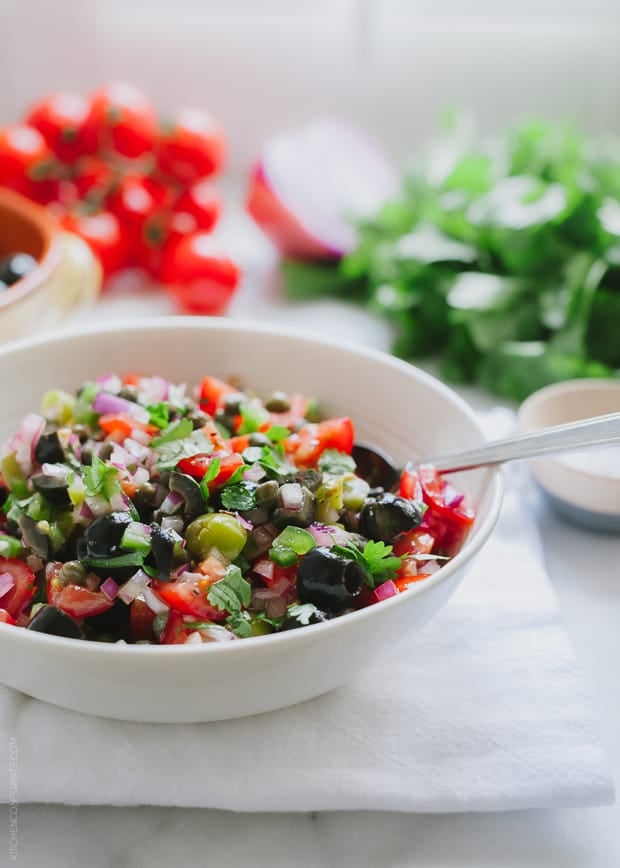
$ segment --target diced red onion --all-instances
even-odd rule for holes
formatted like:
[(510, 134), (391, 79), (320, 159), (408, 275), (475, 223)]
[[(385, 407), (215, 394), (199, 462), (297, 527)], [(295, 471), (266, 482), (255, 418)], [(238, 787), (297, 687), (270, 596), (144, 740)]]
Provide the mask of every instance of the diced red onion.
[(43, 463), (41, 468), (42, 472), (45, 476), (57, 479), (66, 479), (67, 477), (72, 471), (70, 467), (64, 464), (48, 463)]
[(177, 533), (182, 534), (184, 526), (184, 522), (182, 516), (164, 516), (161, 521), (161, 525), (162, 529), (167, 530), (172, 530)]
[(45, 427), (45, 419), (41, 416), (37, 414), (28, 414), (22, 421), (18, 430), (14, 437), (10, 440), (7, 448), (9, 452), (15, 452), (15, 457), (24, 476), (29, 476), (32, 470), (36, 445)]
[(449, 482), (445, 484), (443, 492), (444, 500), (447, 507), (452, 508), (458, 507), (463, 501), (465, 497), (464, 493), (460, 492), (456, 489)]
[(138, 462), (142, 462), (150, 455), (151, 451), (144, 445), (131, 438), (126, 438), (123, 444), (124, 448), (129, 455)]
[(126, 414), (142, 423), (149, 423), (149, 412), (145, 408), (134, 402), (102, 390), (95, 397), (93, 401), (93, 409), (96, 413), (104, 415), (109, 414)]
[(141, 592), (141, 596), (148, 607), (156, 614), (168, 611), (170, 607), (160, 599), (153, 591), (150, 587), (144, 587)]
[(166, 496), (159, 507), (159, 509), (163, 515), (172, 515), (180, 510), (184, 502), (183, 496), (178, 491), (171, 491)]
[(248, 467), (243, 474), (243, 479), (247, 481), (254, 482), (259, 482), (265, 477), (266, 473), (265, 469), (258, 463), (258, 462)]
[(130, 604), (138, 595), (150, 582), (150, 578), (143, 570), (139, 569), (129, 580), (118, 589), (118, 597), (127, 604)]
[(156, 375), (141, 380), (139, 390), (139, 400), (144, 404), (154, 404), (167, 400), (169, 393), (169, 382), (160, 376)]
[(399, 592), (397, 587), (392, 580), (388, 580), (374, 589), (371, 595), (372, 602), (382, 601), (398, 594)]
[(110, 374), (106, 374), (99, 377), (95, 380), (96, 384), (110, 393), (117, 394), (122, 390), (122, 382), (118, 375), (112, 373)]
[(257, 561), (251, 566), (252, 572), (264, 578), (270, 584), (273, 580), (275, 567), (275, 563), (266, 558)]
[(191, 632), (183, 644), (191, 645), (192, 644), (203, 644), (203, 639), (201, 633), (196, 630)]
[(150, 480), (150, 476), (149, 472), (146, 468), (142, 467), (138, 467), (133, 474), (133, 481), (139, 486), (146, 484)]
[(330, 525), (325, 525), (314, 522), (307, 529), (313, 537), (318, 546), (326, 546), (330, 547), (335, 544), (341, 545), (346, 543), (349, 539), (350, 535), (347, 531), (342, 528)]
[(277, 618), (283, 616), (287, 610), (287, 601), (282, 597), (275, 597), (275, 598), (266, 599), (264, 611), (268, 618)]
[(15, 582), (13, 576), (8, 572), (2, 572), (0, 575), (0, 599), (4, 597), (5, 595), (15, 587)]
[(274, 243), (280, 252), (293, 258), (310, 259), (338, 258), (354, 249), (357, 238), (353, 219), (375, 214), (384, 202), (397, 192), (399, 181), (397, 171), (385, 154), (360, 131), (351, 126), (328, 119), (319, 119), (297, 130), (277, 136), (268, 142), (253, 173), (248, 200), (248, 210), (258, 224)]
[(105, 595), (109, 600), (113, 600), (117, 596), (119, 589), (119, 587), (115, 581), (110, 577), (107, 577), (101, 584), (100, 589)]
[(235, 512), (235, 516), (239, 522), (239, 523), (245, 530), (250, 531), (254, 530), (254, 526), (252, 522), (248, 520), (237, 512)]
[(303, 504), (303, 493), (301, 485), (298, 483), (286, 483), (280, 487), (279, 495), (283, 509), (292, 512), (299, 511)]
[(131, 433), (132, 439), (138, 442), (142, 445), (146, 446), (150, 443), (151, 435), (146, 431), (137, 428), (133, 428)]
[(170, 383), (169, 385), (167, 401), (175, 407), (182, 407), (185, 399), (187, 389), (186, 384), (174, 384)]
[(101, 495), (87, 495), (84, 502), (91, 512), (93, 517), (98, 517), (112, 511), (112, 507), (106, 498)]

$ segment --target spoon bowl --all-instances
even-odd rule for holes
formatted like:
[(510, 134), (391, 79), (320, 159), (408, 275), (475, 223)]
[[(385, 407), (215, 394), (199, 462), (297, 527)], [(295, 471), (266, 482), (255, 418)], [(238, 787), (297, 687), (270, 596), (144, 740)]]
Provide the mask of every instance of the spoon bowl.
[[(442, 473), (462, 471), (500, 464), (510, 460), (528, 459), (620, 442), (620, 413), (613, 413), (550, 427), (506, 439), (488, 442), (476, 448), (443, 456), (431, 457), (414, 463), (418, 464), (429, 463)], [(402, 471), (383, 450), (360, 443), (355, 445), (352, 453), (359, 472), (374, 486), (390, 490), (396, 485)]]

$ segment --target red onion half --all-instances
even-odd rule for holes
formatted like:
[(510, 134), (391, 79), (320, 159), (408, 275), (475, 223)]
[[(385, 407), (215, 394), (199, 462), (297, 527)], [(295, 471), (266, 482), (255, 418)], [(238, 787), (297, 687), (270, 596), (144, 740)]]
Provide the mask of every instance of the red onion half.
[(319, 119), (299, 129), (273, 138), (265, 146), (251, 177), (247, 205), (250, 214), (283, 255), (293, 258), (311, 260), (339, 258), (352, 250), (356, 244), (355, 219), (373, 214), (397, 192), (399, 179), (395, 167), (383, 152), (359, 130), (345, 123), (328, 119)]

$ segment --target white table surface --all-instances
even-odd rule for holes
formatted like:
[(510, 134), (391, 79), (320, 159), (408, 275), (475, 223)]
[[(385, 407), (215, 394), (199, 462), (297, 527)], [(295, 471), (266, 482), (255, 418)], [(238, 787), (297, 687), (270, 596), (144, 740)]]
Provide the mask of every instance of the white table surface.
[[(399, 868), (419, 866), (426, 868), (560, 868), (615, 868), (620, 865), (620, 807), (453, 815), (408, 815), (384, 813), (321, 813), (309, 815), (249, 815), (197, 809), (84, 807), (25, 805), (19, 807), (18, 866), (56, 868), (112, 866), (162, 868), (186, 866), (297, 868)], [(620, 787), (620, 680), (617, 667), (620, 660), (620, 537), (598, 535), (567, 526), (538, 502), (535, 515), (542, 536), (547, 567), (594, 706), (600, 733), (616, 782)], [(256, 279), (264, 264), (265, 249), (253, 234), (240, 233), (234, 223), (223, 227), (248, 266), (246, 283), (231, 311), (233, 315), (313, 327), (382, 348), (389, 344), (389, 331), (359, 311), (324, 302), (298, 307), (283, 304), (275, 283)], [(97, 316), (128, 316), (148, 310), (151, 315), (173, 310), (165, 297), (144, 291), (127, 296), (120, 293), (107, 296), (99, 306)], [(470, 388), (461, 392), (479, 410), (497, 402)], [(7, 852), (0, 850), (0, 865), (9, 864)]]

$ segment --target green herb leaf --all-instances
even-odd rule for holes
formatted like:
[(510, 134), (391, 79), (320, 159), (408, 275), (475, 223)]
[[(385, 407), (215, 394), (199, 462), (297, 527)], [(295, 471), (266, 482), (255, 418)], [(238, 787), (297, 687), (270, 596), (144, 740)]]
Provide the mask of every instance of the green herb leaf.
[(200, 490), (204, 500), (205, 504), (208, 503), (210, 495), (209, 482), (213, 481), (218, 475), (220, 470), (221, 462), (219, 458), (216, 455), (210, 462), (203, 477), (200, 482)]
[(268, 438), (274, 443), (278, 443), (290, 436), (290, 430), (284, 426), (276, 425), (270, 427), (265, 433)]
[(191, 435), (181, 440), (175, 440), (161, 446), (157, 449), (159, 456), (157, 467), (160, 471), (173, 469), (182, 458), (191, 457), (200, 454), (210, 454), (213, 450), (213, 446), (209, 438), (202, 432), (198, 430), (191, 433)]
[(299, 622), (303, 626), (308, 626), (311, 622), (312, 618), (315, 617), (319, 620), (322, 620), (323, 613), (313, 604), (309, 603), (303, 604), (294, 604), (288, 607), (287, 614)]
[(93, 455), (91, 464), (84, 469), (83, 478), (87, 496), (92, 496), (101, 495), (109, 501), (114, 495), (121, 491), (121, 484), (118, 469), (112, 465), (108, 464), (97, 456)]
[(221, 491), (221, 501), (225, 509), (236, 511), (250, 510), (256, 507), (257, 503), (256, 498), (256, 487), (242, 481), (235, 484), (227, 484)]
[(189, 438), (194, 429), (191, 420), (183, 418), (183, 419), (176, 420), (166, 427), (160, 436), (151, 440), (151, 446), (156, 449), (172, 442)]
[(352, 456), (348, 454), (335, 449), (325, 449), (319, 459), (318, 466), (321, 471), (335, 475), (340, 475), (351, 472), (355, 472), (356, 464)]
[(363, 568), (367, 584), (372, 588), (386, 581), (395, 577), (403, 562), (403, 558), (392, 555), (393, 547), (380, 541), (367, 541), (361, 550), (353, 543), (333, 546), (332, 550), (343, 557), (354, 560)]
[(296, 472), (296, 468), (287, 462), (284, 454), (284, 450), (281, 444), (277, 444), (272, 447), (264, 446), (261, 450), (261, 454), (258, 460), (260, 464), (266, 471), (270, 479), (276, 479)]
[(250, 638), (253, 634), (249, 613), (246, 609), (242, 611), (229, 615), (226, 620), (226, 624), (233, 633), (240, 638)]
[(250, 602), (252, 589), (250, 584), (243, 576), (239, 567), (230, 564), (223, 578), (211, 585), (207, 593), (207, 600), (214, 606), (233, 615), (241, 612), (242, 608), (247, 608)]

